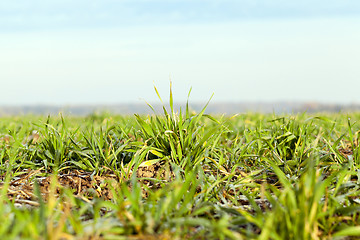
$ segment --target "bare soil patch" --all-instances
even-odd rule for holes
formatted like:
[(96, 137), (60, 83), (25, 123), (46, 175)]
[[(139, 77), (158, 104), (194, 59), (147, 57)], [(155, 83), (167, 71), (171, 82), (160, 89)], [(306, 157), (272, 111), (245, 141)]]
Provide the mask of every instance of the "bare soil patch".
[[(92, 199), (96, 196), (105, 200), (111, 200), (113, 197), (113, 193), (112, 189), (116, 189), (119, 186), (120, 180), (114, 172), (108, 171), (103, 172), (101, 175), (95, 175), (94, 173), (81, 170), (68, 170), (60, 173), (54, 178), (53, 173), (46, 173), (43, 169), (33, 170), (29, 169), (24, 171), (12, 179), (7, 187), (7, 193), (9, 200), (14, 202), (19, 205), (25, 205), (38, 206), (39, 197), (35, 193), (35, 184), (38, 184), (42, 198), (46, 201), (50, 193), (58, 196), (64, 188), (70, 189), (75, 196), (88, 199)], [(156, 163), (152, 165), (139, 167), (136, 173), (141, 183), (153, 188), (153, 187), (158, 188), (159, 184), (151, 179), (159, 179), (168, 180), (174, 177), (174, 173), (165, 168), (163, 164), (159, 163)], [(0, 189), (4, 188), (5, 182), (4, 184), (5, 174), (0, 177)], [(51, 185), (55, 180), (55, 192), (51, 189)]]

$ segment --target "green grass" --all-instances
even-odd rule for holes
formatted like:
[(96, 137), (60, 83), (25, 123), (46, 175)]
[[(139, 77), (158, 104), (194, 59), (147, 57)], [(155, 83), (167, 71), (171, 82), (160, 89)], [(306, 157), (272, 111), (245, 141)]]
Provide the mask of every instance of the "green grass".
[[(45, 117), (37, 116), (5, 117), (0, 119), (0, 167), (1, 179), (0, 214), (2, 221), (0, 232), (1, 239), (125, 239), (129, 237), (142, 239), (349, 239), (360, 237), (360, 204), (359, 113), (277, 115), (248, 113), (235, 116), (210, 116), (205, 114), (206, 106), (198, 113), (192, 113), (187, 103), (185, 110), (173, 108), (171, 89), (169, 110), (164, 106), (163, 112), (147, 116), (117, 116), (109, 114), (94, 114), (86, 117), (60, 116)], [(100, 181), (91, 180), (92, 187), (87, 194), (78, 195), (73, 188), (61, 185), (61, 176), (79, 170), (88, 173), (88, 179), (104, 179)], [(14, 181), (32, 182), (33, 192), (28, 202), (20, 201), (21, 188)], [(164, 174), (152, 178), (137, 176), (137, 170), (157, 165)], [(45, 177), (49, 180), (48, 195), (42, 194), (44, 190), (37, 182)], [(104, 198), (100, 193), (106, 189), (111, 193), (111, 197)], [(116, 176), (110, 180), (109, 175)]]

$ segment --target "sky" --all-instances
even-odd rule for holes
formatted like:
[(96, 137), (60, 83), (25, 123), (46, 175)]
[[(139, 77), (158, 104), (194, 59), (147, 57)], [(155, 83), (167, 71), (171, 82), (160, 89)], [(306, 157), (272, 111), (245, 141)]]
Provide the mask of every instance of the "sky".
[(168, 98), (170, 79), (173, 85), (174, 99), (179, 102), (186, 101), (189, 89), (192, 88), (190, 102), (206, 102), (214, 92), (213, 102), (299, 101), (348, 104), (360, 102), (360, 1), (356, 0), (213, 0), (60, 0), (19, 0), (15, 1), (5, 0), (0, 2), (0, 80), (1, 86), (0, 105), (34, 105), (38, 104), (57, 105), (139, 103), (145, 101), (158, 102), (153, 86), (157, 87), (165, 102)]

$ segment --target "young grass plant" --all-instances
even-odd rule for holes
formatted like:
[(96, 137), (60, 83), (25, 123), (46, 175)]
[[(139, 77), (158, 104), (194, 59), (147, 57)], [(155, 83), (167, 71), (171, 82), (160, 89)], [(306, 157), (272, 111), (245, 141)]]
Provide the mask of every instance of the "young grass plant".
[[(145, 197), (143, 189), (134, 174), (129, 183), (123, 182), (119, 189), (114, 189), (114, 203), (111, 204), (107, 203), (106, 206), (115, 210), (115, 214), (121, 224), (121, 233), (129, 236), (151, 236), (155, 235), (175, 239), (193, 238), (210, 239), (214, 238), (219, 239), (238, 239), (239, 234), (229, 230), (230, 225), (227, 224), (226, 213), (222, 213), (221, 216), (213, 213), (218, 211), (215, 205), (211, 203), (207, 203), (203, 201), (204, 194), (196, 192), (199, 185), (203, 185), (204, 176), (198, 176), (200, 170), (196, 167), (188, 172), (184, 179), (178, 177), (172, 182), (155, 191), (146, 191), (150, 195)], [(182, 171), (179, 168), (175, 171)], [(175, 170), (178, 167), (174, 166)], [(176, 176), (181, 176), (177, 173)]]
[[(164, 116), (154, 115), (155, 116), (150, 116), (145, 120), (137, 114), (135, 114), (136, 119), (141, 129), (141, 135), (144, 141), (144, 145), (148, 146), (151, 156), (149, 156), (149, 160), (156, 159), (156, 161), (165, 160), (172, 162), (183, 168), (192, 168), (204, 160), (204, 155), (205, 150), (211, 143), (215, 139), (221, 134), (220, 123), (212, 117), (208, 116), (211, 120), (215, 121), (218, 125), (210, 129), (204, 129), (201, 120), (204, 115), (205, 110), (208, 105), (210, 100), (199, 113), (191, 116), (188, 101), (186, 105), (185, 115), (180, 107), (180, 113), (174, 112), (172, 88), (170, 82), (170, 114), (163, 105)], [(154, 87), (157, 94), (162, 103), (163, 102), (156, 87)], [(154, 108), (149, 104), (148, 104), (154, 112), (155, 112)], [(188, 96), (189, 99), (191, 91), (190, 89)]]
[[(343, 205), (339, 199), (341, 195), (337, 189), (348, 186), (349, 182), (344, 176), (348, 176), (348, 172), (347, 168), (340, 169), (329, 174), (325, 174), (318, 164), (318, 160), (313, 159), (309, 164), (299, 179), (294, 184), (274, 162), (269, 161), (281, 184), (281, 188), (268, 184), (262, 191), (263, 198), (268, 200), (271, 207), (264, 212), (260, 211), (254, 199), (251, 201), (254, 209), (258, 209), (254, 215), (242, 210), (239, 211), (249, 221), (256, 225), (262, 230), (259, 239), (321, 239), (332, 238), (329, 236), (346, 236), (347, 233), (353, 236), (360, 236), (360, 232), (358, 226), (359, 220), (355, 213), (360, 207), (350, 208)], [(350, 195), (358, 194), (360, 190), (356, 189)]]

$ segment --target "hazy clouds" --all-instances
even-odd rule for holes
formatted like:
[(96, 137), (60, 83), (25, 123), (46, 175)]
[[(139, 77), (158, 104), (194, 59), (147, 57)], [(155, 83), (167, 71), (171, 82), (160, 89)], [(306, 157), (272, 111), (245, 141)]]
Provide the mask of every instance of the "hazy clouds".
[(291, 18), (313, 18), (351, 16), (360, 16), (360, 1), (352, 0), (322, 0), (314, 1), (308, 0), (296, 1), (274, 0), (185, 0), (109, 0), (96, 1), (92, 0), (64, 1), (54, 0), (36, 0), (32, 1), (20, 0), (16, 1), (1, 1), (0, 6), (0, 28), (4, 31), (46, 29), (103, 28), (120, 27), (138, 25), (144, 25), (209, 23), (232, 21), (268, 19), (274, 18), (278, 19)]
[(193, 86), (192, 101), (206, 101), (214, 91), (214, 101), (274, 101), (279, 100), (337, 102), (359, 102), (358, 91), (360, 87), (360, 45), (360, 17), (358, 13), (360, 2), (356, 1), (213, 1), (135, 1), (82, 1), (9, 1), (0, 3), (0, 80), (5, 91), (0, 95), (0, 104), (35, 104), (40, 103), (57, 104), (138, 102), (139, 97), (151, 101), (157, 99), (152, 89), (153, 80), (162, 93), (167, 94), (170, 75), (173, 80), (176, 101), (186, 100), (188, 89)]

